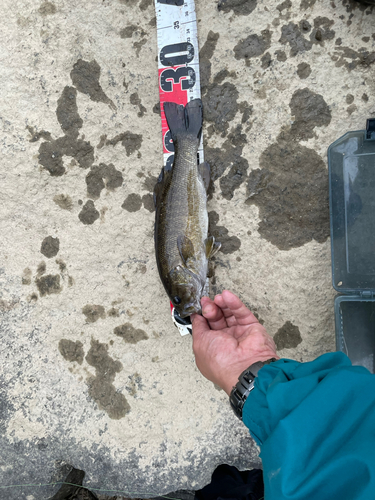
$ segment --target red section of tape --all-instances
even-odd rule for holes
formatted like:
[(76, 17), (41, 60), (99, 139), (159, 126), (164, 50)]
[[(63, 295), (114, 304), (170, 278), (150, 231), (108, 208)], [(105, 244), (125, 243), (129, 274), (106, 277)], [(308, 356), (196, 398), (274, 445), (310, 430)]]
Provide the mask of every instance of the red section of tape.
[[(178, 68), (185, 68), (186, 64), (185, 65), (177, 66), (159, 69), (159, 89), (160, 99), (161, 117), (162, 127), (163, 149), (163, 153), (169, 153), (165, 146), (165, 136), (169, 129), (165, 116), (164, 109), (164, 102), (173, 102), (180, 104), (186, 105), (188, 101), (188, 89), (182, 89), (182, 81), (189, 78), (188, 76), (183, 76), (179, 78), (176, 78)], [(164, 87), (171, 87), (171, 91), (164, 91), (161, 81), (161, 75), (168, 70), (168, 75), (172, 76), (164, 78)], [(165, 82), (169, 84), (167, 86)]]

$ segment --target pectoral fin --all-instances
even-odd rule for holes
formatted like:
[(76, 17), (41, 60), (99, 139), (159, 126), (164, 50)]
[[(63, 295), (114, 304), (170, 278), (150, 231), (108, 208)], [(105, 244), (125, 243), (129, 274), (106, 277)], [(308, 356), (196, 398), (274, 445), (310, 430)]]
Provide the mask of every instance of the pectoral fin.
[(210, 182), (210, 170), (211, 172), (210, 165), (206, 162), (204, 162), (198, 165), (198, 171), (201, 177), (204, 184), (205, 189), (207, 192)]
[(214, 236), (210, 236), (205, 240), (206, 254), (207, 259), (209, 259), (215, 255), (218, 252), (221, 247), (221, 243), (220, 242), (216, 242)]
[(188, 265), (189, 258), (195, 260), (195, 257), (194, 246), (192, 242), (189, 238), (184, 235), (180, 235), (177, 239), (177, 244), (180, 255), (185, 265)]

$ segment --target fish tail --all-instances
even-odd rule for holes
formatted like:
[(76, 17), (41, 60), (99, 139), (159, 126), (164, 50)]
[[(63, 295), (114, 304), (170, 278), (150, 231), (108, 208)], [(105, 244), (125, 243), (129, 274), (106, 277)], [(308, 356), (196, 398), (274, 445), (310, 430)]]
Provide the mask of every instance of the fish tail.
[(203, 116), (202, 109), (202, 103), (201, 99), (193, 99), (184, 106), (173, 102), (164, 102), (164, 111), (173, 141), (176, 141), (177, 135), (184, 134), (192, 135), (196, 137), (200, 140), (202, 129)]

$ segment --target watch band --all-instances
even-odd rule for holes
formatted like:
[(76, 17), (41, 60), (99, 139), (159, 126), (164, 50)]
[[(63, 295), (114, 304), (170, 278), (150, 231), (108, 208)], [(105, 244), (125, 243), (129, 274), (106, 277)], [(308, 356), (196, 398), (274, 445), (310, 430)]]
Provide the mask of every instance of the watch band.
[(276, 361), (276, 357), (263, 362), (261, 361), (252, 364), (250, 367), (243, 371), (239, 377), (239, 381), (233, 388), (230, 395), (230, 403), (233, 410), (237, 417), (242, 421), (242, 413), (243, 407), (247, 398), (250, 393), (254, 388), (254, 381), (259, 371), (263, 366), (272, 362)]

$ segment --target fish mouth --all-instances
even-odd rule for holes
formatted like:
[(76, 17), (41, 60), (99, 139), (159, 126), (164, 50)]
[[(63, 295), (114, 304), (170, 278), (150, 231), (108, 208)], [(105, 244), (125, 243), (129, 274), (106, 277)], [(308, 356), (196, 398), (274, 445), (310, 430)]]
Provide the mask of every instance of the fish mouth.
[(179, 314), (181, 318), (185, 318), (193, 314), (200, 314), (202, 313), (202, 309), (200, 304), (198, 303), (194, 304), (190, 304), (184, 307), (184, 308)]

